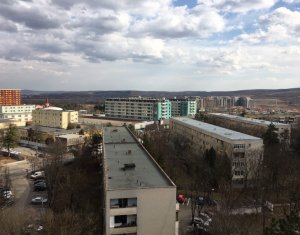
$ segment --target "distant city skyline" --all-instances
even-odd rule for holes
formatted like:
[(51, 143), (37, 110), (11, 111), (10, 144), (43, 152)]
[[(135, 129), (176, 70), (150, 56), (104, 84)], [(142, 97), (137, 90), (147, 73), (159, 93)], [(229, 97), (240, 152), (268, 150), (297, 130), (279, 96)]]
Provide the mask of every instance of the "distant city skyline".
[(128, 0), (119, 1), (100, 0), (2, 0), (0, 6), (0, 88), (12, 88), (55, 91), (116, 90), (198, 91), (225, 91), (255, 89), (275, 89), (300, 87), (300, 0), (258, 0), (254, 1), (228, 0), (147, 0), (140, 1)]

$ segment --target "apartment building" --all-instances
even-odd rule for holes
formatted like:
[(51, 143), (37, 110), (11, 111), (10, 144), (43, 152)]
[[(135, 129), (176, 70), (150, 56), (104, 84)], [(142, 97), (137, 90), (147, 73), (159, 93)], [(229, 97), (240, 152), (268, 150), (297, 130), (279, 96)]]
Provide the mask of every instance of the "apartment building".
[(46, 108), (34, 110), (32, 113), (32, 124), (35, 125), (48, 127), (59, 128), (67, 129), (70, 123), (78, 123), (78, 112), (76, 111), (71, 110), (65, 111), (62, 109), (58, 107), (46, 107)]
[(245, 179), (251, 179), (253, 176), (253, 169), (255, 169), (261, 161), (263, 157), (263, 143), (262, 139), (252, 136), (213, 125), (185, 117), (170, 118), (170, 130), (179, 135), (183, 136), (191, 141), (191, 147), (196, 153), (202, 152), (203, 154), (212, 147), (221, 156), (226, 156), (231, 160), (232, 166), (233, 181), (241, 182)]
[[(43, 126), (39, 126), (35, 125), (36, 126), (30, 126), (20, 127), (18, 128), (19, 142), (21, 145), (33, 147), (47, 148), (49, 143), (54, 142), (59, 138), (65, 145), (67, 151), (70, 148), (74, 145), (82, 143), (83, 139), (82, 135), (79, 134), (82, 129), (81, 128), (77, 128), (68, 130), (60, 128), (47, 127)], [(77, 139), (79, 140), (75, 141), (75, 137), (79, 138)]]
[(290, 143), (291, 127), (289, 124), (287, 124), (276, 122), (272, 122), (264, 120), (255, 119), (238, 116), (221, 113), (210, 113), (211, 120), (214, 124), (219, 125), (223, 127), (230, 127), (234, 129), (244, 133), (253, 135), (261, 138), (268, 128), (269, 125), (272, 124), (278, 129), (278, 136), (280, 141), (288, 144)]
[(15, 106), (10, 105), (8, 106), (0, 106), (0, 118), (5, 119), (12, 119), (16, 121), (23, 122), (25, 123), (32, 120), (32, 111), (36, 109), (35, 105), (13, 105)]
[(178, 221), (176, 221), (178, 209), (176, 202), (176, 186), (150, 155), (131, 133), (126, 127), (105, 127), (103, 131), (103, 154), (104, 176), (104, 201), (105, 207), (104, 211), (105, 225), (105, 235), (114, 234), (159, 235), (163, 234), (170, 235), (178, 234)]
[(123, 119), (136, 120), (143, 120), (148, 121), (152, 120), (157, 121), (165, 119), (169, 119), (171, 116), (171, 104), (169, 100), (165, 99), (160, 99), (140, 97), (133, 97), (131, 98), (112, 98), (106, 99), (105, 104), (105, 113), (106, 117), (111, 118)]
[(0, 89), (0, 106), (5, 106), (7, 105), (12, 106), (17, 106), (21, 105), (21, 90), (17, 89)]
[(255, 105), (253, 100), (249, 97), (240, 97), (220, 96), (209, 96), (205, 97), (200, 97), (198, 98), (199, 108), (200, 111), (219, 112), (226, 111), (234, 106), (238, 106), (246, 108), (253, 108)]
[(170, 99), (171, 105), (171, 115), (172, 117), (181, 116), (194, 116), (197, 112), (197, 102), (196, 98), (184, 98), (180, 99), (176, 98), (172, 98), (174, 99)]
[(0, 130), (4, 129), (8, 129), (10, 125), (13, 125), (18, 127), (23, 126), (27, 125), (26, 124), (26, 123), (21, 121), (17, 121), (13, 119), (0, 119)]

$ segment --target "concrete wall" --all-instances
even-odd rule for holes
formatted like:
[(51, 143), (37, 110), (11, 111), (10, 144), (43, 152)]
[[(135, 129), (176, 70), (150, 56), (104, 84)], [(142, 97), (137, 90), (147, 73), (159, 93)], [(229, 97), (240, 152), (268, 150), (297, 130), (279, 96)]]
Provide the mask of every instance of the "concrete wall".
[[(137, 198), (137, 205), (136, 209), (137, 213), (137, 222), (136, 231), (138, 235), (159, 235), (163, 234), (170, 235), (175, 235), (176, 205), (176, 187), (171, 187), (169, 188), (159, 188), (139, 189), (129, 190), (107, 191), (106, 194), (106, 235), (115, 233), (116, 229), (110, 228), (110, 218), (111, 214), (116, 215), (114, 211), (118, 211), (119, 214), (134, 213), (135, 209), (133, 208), (124, 208), (110, 209), (110, 199), (123, 198)], [(122, 230), (125, 234), (126, 227)]]
[(32, 119), (33, 125), (38, 125), (42, 126), (60, 128), (67, 129), (69, 123), (77, 123), (78, 121), (78, 112), (76, 111), (68, 111), (50, 110), (46, 110), (40, 109), (42, 110), (34, 110), (32, 113), (33, 117)]
[[(254, 140), (240, 139), (242, 140), (226, 140), (220, 137), (215, 133), (208, 134), (180, 124), (180, 123), (175, 121), (176, 127), (174, 125), (174, 120), (170, 120), (170, 128), (173, 132), (186, 138), (192, 142), (191, 147), (194, 152), (203, 154), (212, 147), (219, 155), (224, 156), (226, 155), (232, 162), (232, 166), (233, 180), (237, 179), (241, 179), (247, 176), (248, 180), (254, 175), (252, 169), (258, 166), (263, 157), (263, 143), (262, 139)], [(242, 148), (237, 148), (238, 144), (240, 146), (245, 146)], [(241, 171), (243, 171), (243, 175), (240, 175)]]

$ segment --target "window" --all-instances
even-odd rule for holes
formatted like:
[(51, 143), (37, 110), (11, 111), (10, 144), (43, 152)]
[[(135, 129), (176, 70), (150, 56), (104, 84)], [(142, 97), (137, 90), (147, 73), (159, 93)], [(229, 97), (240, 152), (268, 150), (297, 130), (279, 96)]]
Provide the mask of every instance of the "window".
[(233, 147), (235, 149), (244, 149), (245, 148), (245, 144), (234, 144)]
[(110, 202), (110, 207), (113, 208), (121, 208), (132, 207), (136, 207), (137, 205), (137, 198), (122, 198), (118, 199), (111, 199)]

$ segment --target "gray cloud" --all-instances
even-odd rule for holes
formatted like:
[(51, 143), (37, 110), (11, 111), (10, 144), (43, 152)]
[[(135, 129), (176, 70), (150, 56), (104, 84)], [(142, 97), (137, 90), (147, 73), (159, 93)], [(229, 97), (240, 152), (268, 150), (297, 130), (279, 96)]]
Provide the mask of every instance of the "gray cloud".
[(4, 31), (8, 32), (13, 33), (18, 31), (17, 27), (13, 22), (6, 20), (4, 20), (0, 18), (0, 31)]
[(80, 18), (75, 22), (72, 23), (68, 26), (71, 28), (80, 28), (84, 31), (88, 31), (89, 33), (94, 32), (92, 33), (103, 34), (108, 33), (116, 31), (120, 31), (122, 30), (124, 26), (116, 16), (97, 16), (99, 17), (91, 18)]
[(56, 28), (60, 26), (59, 21), (56, 19), (51, 18), (48, 16), (44, 14), (42, 14), (40, 10), (36, 8), (27, 8), (21, 7), (18, 5), (9, 5), (11, 6), (0, 4), (0, 15), (1, 15), (6, 18), (17, 23), (21, 23), (32, 29), (47, 29)]

